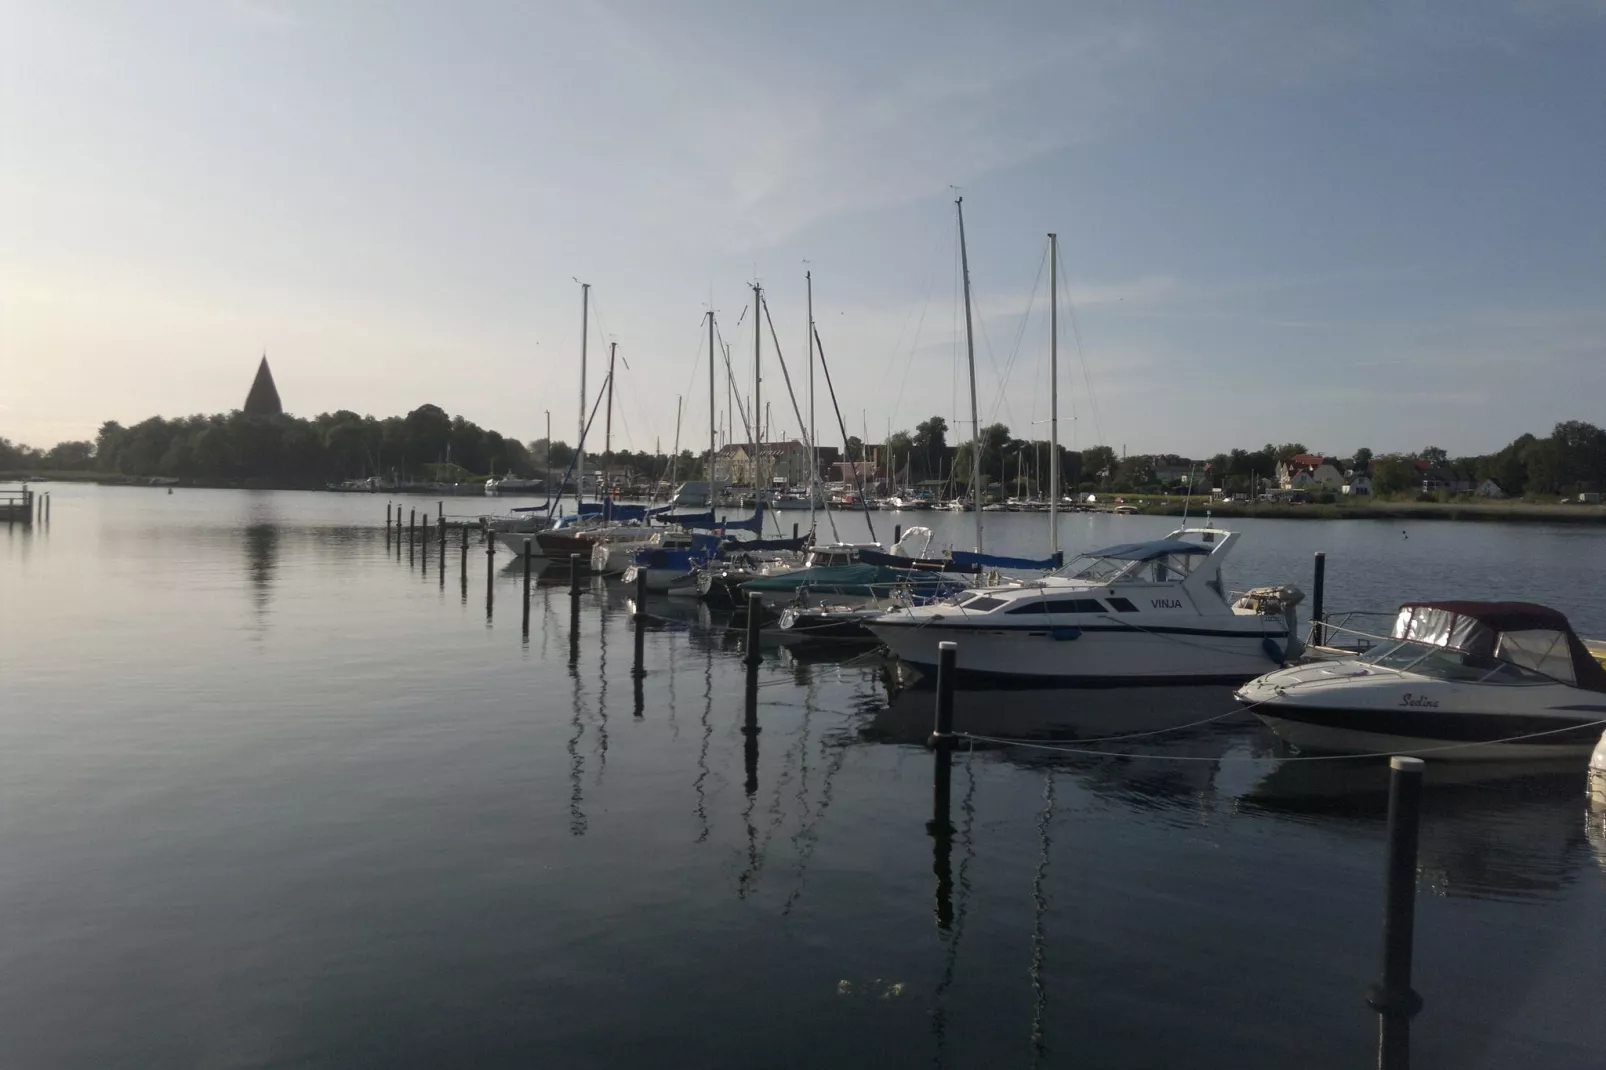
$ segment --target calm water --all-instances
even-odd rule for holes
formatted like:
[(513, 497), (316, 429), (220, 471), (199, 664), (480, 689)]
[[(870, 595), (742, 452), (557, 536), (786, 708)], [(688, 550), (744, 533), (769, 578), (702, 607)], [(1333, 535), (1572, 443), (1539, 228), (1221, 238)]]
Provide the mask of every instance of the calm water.
[[(382, 497), (56, 486), (52, 528), (0, 533), (0, 1067), (511, 1066), (1091, 1066), (1356, 1067), (1371, 1061), (1376, 1025), (1361, 996), (1377, 969), (1384, 783), (1373, 767), (1291, 762), (1253, 719), (1235, 717), (1119, 749), (1147, 756), (1111, 758), (994, 750), (956, 757), (952, 888), (939, 890), (929, 817), (931, 757), (915, 740), (929, 722), (930, 692), (899, 692), (873, 659), (766, 648), (756, 748), (742, 734), (739, 644), (705, 613), (666, 609), (649, 633), (638, 714), (627, 598), (597, 583), (582, 599), (577, 634), (561, 588), (538, 588), (527, 641), (520, 634), (518, 577), (471, 550), (465, 579), (454, 548), (445, 572), (385, 549)], [(1599, 1067), (1606, 1058), (1606, 863), (1578, 766), (1453, 771), (1427, 788), (1418, 915), (1417, 986), (1428, 1003), (1412, 1032), (1419, 1067)], [(1606, 536), (1591, 531), (1494, 525), (1247, 522), (1230, 583), (1309, 582), (1311, 552), (1329, 552), (1329, 607), (1387, 607), (1407, 597), (1522, 597), (1558, 606), (1584, 635), (1606, 635)], [(962, 696), (967, 723), (1022, 729), (1034, 720), (1098, 729), (1161, 717), (1179, 723), (1228, 710), (1224, 691)], [(1064, 522), (1067, 549), (1165, 533), (1170, 520), (1079, 516)], [(1042, 518), (988, 514), (989, 545), (1000, 552), (1043, 553)], [(972, 517), (918, 513), (920, 521), (967, 546)]]

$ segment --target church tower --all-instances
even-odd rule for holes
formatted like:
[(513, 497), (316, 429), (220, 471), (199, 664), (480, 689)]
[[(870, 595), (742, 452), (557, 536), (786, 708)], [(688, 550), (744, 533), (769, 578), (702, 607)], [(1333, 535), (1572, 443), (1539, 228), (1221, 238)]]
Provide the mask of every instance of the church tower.
[(258, 370), (243, 407), (244, 414), (265, 416), (280, 415), (284, 412), (264, 351)]

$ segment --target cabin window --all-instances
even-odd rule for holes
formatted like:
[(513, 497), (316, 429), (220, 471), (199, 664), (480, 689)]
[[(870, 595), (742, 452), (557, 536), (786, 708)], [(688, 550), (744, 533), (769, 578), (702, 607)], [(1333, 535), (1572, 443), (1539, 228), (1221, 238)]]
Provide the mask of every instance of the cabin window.
[(1012, 614), (1035, 613), (1102, 613), (1106, 608), (1096, 599), (1054, 599), (1036, 601), (1017, 606), (1007, 611)]
[(981, 612), (989, 611), (1005, 604), (1005, 599), (987, 596), (982, 596), (968, 600), (962, 604), (966, 609)]
[(1108, 600), (1110, 606), (1119, 612), (1136, 612), (1137, 608), (1132, 602), (1125, 598), (1119, 597), (1110, 597)]
[(1501, 633), (1495, 652), (1497, 658), (1570, 685), (1576, 682), (1570, 648), (1565, 634), (1559, 631), (1536, 629), (1520, 631), (1508, 631)]

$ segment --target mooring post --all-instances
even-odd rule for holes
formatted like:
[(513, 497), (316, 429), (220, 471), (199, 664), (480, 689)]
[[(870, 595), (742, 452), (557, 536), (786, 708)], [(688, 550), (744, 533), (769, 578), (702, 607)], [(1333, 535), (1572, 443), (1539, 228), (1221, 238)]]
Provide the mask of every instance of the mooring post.
[(894, 525), (893, 542), (894, 546), (901, 541), (902, 531), (902, 526), (901, 523)]
[(569, 654), (568, 665), (572, 669), (578, 665), (580, 636), (580, 604), (577, 596), (570, 599), (569, 634)]
[(44, 495), (45, 523), (49, 525), (51, 512), (52, 496), (53, 492), (46, 491)]
[(763, 607), (761, 595), (756, 592), (751, 592), (748, 597), (746, 625), (746, 648), (744, 661), (748, 668), (751, 676), (763, 659), (759, 646), (759, 638), (761, 618)]
[(578, 599), (581, 593), (580, 574), (580, 554), (571, 552), (569, 560), (569, 572), (570, 588), (569, 592), (571, 599)]
[(647, 591), (647, 568), (637, 565), (636, 569), (635, 586), (635, 602), (633, 618), (634, 626), (634, 660), (633, 675), (638, 681), (645, 676), (644, 659), (644, 643), (647, 615), (645, 610)]
[(416, 510), (410, 508), (409, 512), (408, 529), (408, 540), (410, 549), (415, 541), (416, 523)]
[(438, 500), (437, 505), (437, 514), (439, 519), (444, 519), (444, 510), (443, 501)]
[(1411, 989), (1415, 900), (1423, 761), (1413, 757), (1395, 756), (1390, 759), (1390, 780), (1387, 825), (1388, 844), (1385, 877), (1385, 907), (1382, 930), (1383, 940), (1382, 980), (1368, 991), (1368, 1003), (1379, 1012), (1411, 1016), (1421, 1009), (1423, 999)]
[(489, 623), (492, 619), (494, 600), (494, 541), (487, 546), (486, 560), (487, 564), (486, 573), (486, 618)]
[(1310, 632), (1312, 645), (1325, 645), (1325, 627), (1324, 594), (1326, 563), (1325, 552), (1316, 552), (1314, 556), (1314, 575), (1311, 626)]
[(792, 537), (795, 541), (799, 536), (799, 524), (795, 521), (792, 526)]
[(444, 588), (444, 575), (448, 536), (444, 518), (438, 522), (438, 550), (439, 556), (438, 567), (440, 578), (440, 585)]
[(523, 597), (522, 626), (524, 634), (528, 635), (530, 615), (530, 595), (533, 552), (533, 539), (527, 536), (523, 543), (522, 563), (523, 569)]
[(934, 731), (928, 742), (934, 752), (933, 815), (927, 827), (932, 835), (947, 836), (954, 830), (950, 820), (951, 800), (951, 757), (954, 744), (953, 724), (957, 645), (949, 640), (938, 644), (939, 650)]
[(465, 525), (462, 530), (462, 539), (460, 553), (460, 571), (466, 590), (466, 575), (468, 547), (468, 530)]

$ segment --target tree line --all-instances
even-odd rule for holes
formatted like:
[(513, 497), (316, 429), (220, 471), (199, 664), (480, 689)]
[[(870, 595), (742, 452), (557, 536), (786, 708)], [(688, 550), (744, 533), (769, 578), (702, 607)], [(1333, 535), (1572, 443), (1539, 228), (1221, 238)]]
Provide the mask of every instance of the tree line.
[[(0, 438), (0, 471), (91, 472), (137, 478), (157, 476), (224, 485), (309, 486), (375, 475), (405, 481), (461, 481), (493, 475), (540, 476), (572, 465), (576, 450), (563, 441), (540, 439), (526, 444), (426, 403), (403, 416), (378, 419), (344, 410), (311, 417), (246, 415), (242, 412), (174, 418), (153, 417), (127, 427), (111, 420), (102, 425), (94, 440), (64, 441), (44, 451)], [(1492, 480), (1509, 496), (1549, 496), (1599, 490), (1606, 481), (1606, 431), (1579, 420), (1557, 423), (1548, 438), (1526, 433), (1493, 454), (1452, 458), (1440, 448), (1375, 456), (1369, 448), (1327, 459), (1344, 473), (1369, 473), (1375, 494), (1410, 494), (1420, 489), (1426, 467), (1435, 479), (1456, 484)], [(879, 445), (849, 437), (843, 456), (851, 462), (877, 458), (881, 474), (902, 485), (942, 483), (963, 492), (979, 459), (981, 485), (1010, 493), (1044, 493), (1048, 490), (1052, 446), (1045, 440), (1016, 438), (1002, 422), (983, 427), (978, 443), (948, 444), (949, 426), (942, 416), (933, 416), (910, 431), (895, 432)], [(1256, 450), (1234, 449), (1200, 461), (1173, 455), (1134, 454), (1123, 458), (1107, 444), (1076, 450), (1060, 446), (1060, 482), (1064, 491), (1168, 491), (1187, 486), (1182, 470), (1193, 470), (1193, 486), (1252, 492), (1276, 477), (1278, 465), (1314, 451), (1293, 441)], [(588, 468), (601, 467), (628, 481), (707, 478), (703, 458), (686, 449), (675, 459), (662, 454), (621, 450), (587, 454)]]

